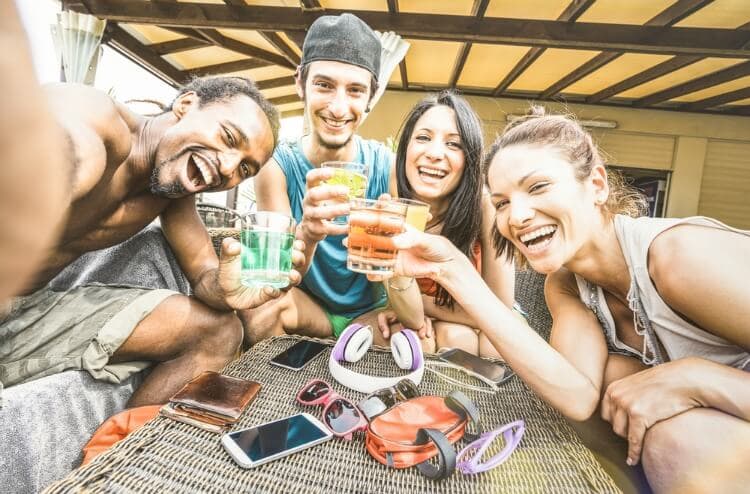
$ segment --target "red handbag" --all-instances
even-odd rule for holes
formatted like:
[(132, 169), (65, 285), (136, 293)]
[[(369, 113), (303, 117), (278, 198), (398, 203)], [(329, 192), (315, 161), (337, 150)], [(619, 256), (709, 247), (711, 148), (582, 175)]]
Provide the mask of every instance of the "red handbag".
[[(437, 396), (421, 396), (400, 402), (371, 421), (366, 434), (366, 448), (370, 455), (381, 463), (393, 468), (404, 468), (415, 466), (428, 478), (439, 479), (449, 477), (455, 468), (456, 455), (452, 445), (464, 437), (471, 440), (482, 431), (478, 410), (470, 400), (460, 391), (454, 391), (445, 398)], [(477, 433), (468, 433), (466, 429), (469, 422), (474, 422)], [(431, 458), (437, 458), (437, 466), (430, 462)]]

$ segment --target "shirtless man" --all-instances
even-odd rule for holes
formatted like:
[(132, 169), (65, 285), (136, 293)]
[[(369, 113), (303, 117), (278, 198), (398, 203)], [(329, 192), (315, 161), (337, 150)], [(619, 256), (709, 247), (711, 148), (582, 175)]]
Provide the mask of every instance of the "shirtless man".
[[(240, 77), (197, 79), (182, 89), (167, 112), (152, 118), (140, 117), (102, 93), (86, 86), (57, 84), (46, 88), (52, 110), (68, 137), (67, 159), (70, 165), (70, 201), (59, 206), (67, 212), (61, 237), (37, 271), (33, 284), (27, 287), (27, 296), (15, 299), (8, 314), (0, 314), (0, 388), (70, 369), (85, 369), (97, 379), (118, 382), (147, 365), (144, 361), (159, 362), (130, 400), (131, 406), (164, 402), (188, 380), (204, 370), (218, 370), (233, 358), (242, 341), (242, 328), (233, 310), (254, 308), (281, 294), (276, 288), (249, 289), (239, 283), (239, 243), (228, 238), (222, 246), (221, 261), (215, 254), (208, 234), (196, 213), (194, 193), (227, 190), (254, 174), (268, 161), (274, 148), (278, 129), (278, 114), (251, 81)], [(166, 239), (194, 290), (193, 298), (170, 291), (96, 285), (83, 286), (55, 292), (47, 284), (60, 271), (84, 253), (118, 244), (132, 237), (159, 216)], [(304, 259), (299, 242), (293, 259), (297, 265)], [(300, 278), (295, 271), (290, 277), (294, 285)]]

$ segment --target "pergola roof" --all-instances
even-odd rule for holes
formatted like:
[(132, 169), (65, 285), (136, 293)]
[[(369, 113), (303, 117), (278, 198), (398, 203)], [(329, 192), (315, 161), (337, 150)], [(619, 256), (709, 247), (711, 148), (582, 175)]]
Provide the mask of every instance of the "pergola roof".
[(302, 106), (294, 91), (293, 78), (306, 28), (320, 15), (353, 12), (378, 31), (395, 31), (412, 44), (405, 60), (389, 81), (389, 89), (421, 91), (455, 87), (468, 94), (730, 114), (750, 115), (750, 0), (300, 0), (151, 0), (63, 0), (63, 7), (109, 20), (104, 42), (174, 86), (197, 74), (241, 74), (255, 79), (265, 95), (286, 115), (300, 114)]

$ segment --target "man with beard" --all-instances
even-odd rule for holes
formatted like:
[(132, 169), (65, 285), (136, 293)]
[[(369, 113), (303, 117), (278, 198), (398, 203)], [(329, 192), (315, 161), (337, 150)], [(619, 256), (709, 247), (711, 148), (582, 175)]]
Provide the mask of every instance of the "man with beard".
[(368, 164), (369, 178), (366, 197), (375, 198), (389, 191), (392, 157), (392, 153), (381, 143), (361, 139), (356, 133), (377, 89), (381, 47), (378, 37), (364, 22), (350, 14), (320, 17), (310, 26), (304, 42), (302, 59), (295, 75), (297, 91), (305, 106), (305, 115), (311, 131), (296, 142), (279, 144), (269, 164), (256, 177), (255, 188), (259, 208), (292, 214), (298, 222), (297, 237), (305, 241), (307, 271), (299, 288), (293, 288), (282, 297), (258, 309), (238, 313), (245, 327), (245, 340), (251, 342), (286, 332), (301, 333), (317, 337), (338, 336), (352, 320), (372, 322), (376, 321), (375, 310), (385, 304), (386, 298), (381, 284), (369, 282), (365, 276), (346, 269), (347, 253), (342, 241), (349, 227), (330, 222), (334, 217), (348, 214), (347, 187), (321, 184), (333, 174), (320, 165), (327, 161), (351, 161)]
[[(71, 369), (85, 369), (95, 378), (118, 383), (152, 362), (158, 362), (130, 400), (131, 406), (164, 402), (187, 381), (204, 370), (219, 370), (235, 356), (242, 340), (241, 324), (232, 310), (256, 307), (281, 294), (276, 288), (246, 288), (239, 283), (239, 242), (226, 239), (219, 260), (195, 208), (194, 193), (228, 190), (257, 173), (273, 152), (278, 130), (278, 114), (248, 78), (226, 77), (195, 80), (181, 90), (168, 111), (149, 119), (135, 114), (103, 93), (82, 85), (57, 84), (45, 88), (53, 113), (69, 140), (67, 154), (70, 200), (58, 206), (66, 212), (61, 236), (37, 270), (32, 284), (0, 316), (0, 388)], [(133, 237), (159, 216), (164, 235), (195, 294), (189, 297), (170, 290), (91, 284), (60, 290), (50, 281), (83, 254), (112, 246)], [(295, 265), (303, 261), (300, 242), (294, 255)], [(299, 282), (299, 273), (292, 272), (292, 283)]]

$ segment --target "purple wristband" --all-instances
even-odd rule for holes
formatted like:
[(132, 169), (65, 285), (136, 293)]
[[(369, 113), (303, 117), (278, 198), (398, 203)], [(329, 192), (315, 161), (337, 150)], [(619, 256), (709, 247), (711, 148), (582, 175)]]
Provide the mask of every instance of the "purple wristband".
[[(471, 474), (482, 473), (498, 466), (507, 460), (516, 448), (520, 442), (525, 430), (525, 423), (522, 419), (503, 426), (497, 429), (483, 433), (479, 438), (469, 444), (458, 453), (456, 460), (456, 468), (464, 474)], [(501, 433), (505, 442), (505, 446), (502, 451), (486, 461), (482, 462), (482, 456), (495, 439)]]

